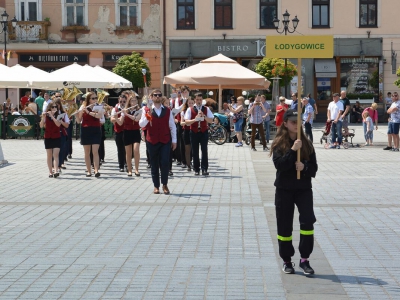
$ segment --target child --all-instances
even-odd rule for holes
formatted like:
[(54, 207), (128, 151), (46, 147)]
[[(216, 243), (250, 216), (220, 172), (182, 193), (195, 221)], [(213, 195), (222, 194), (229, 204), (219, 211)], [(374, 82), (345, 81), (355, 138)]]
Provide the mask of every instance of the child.
[(219, 118), (215, 116), (213, 120), (213, 124), (218, 125), (220, 124), (220, 122)]
[[(297, 127), (302, 125), (297, 123), (297, 111), (292, 109), (288, 109), (283, 116), (283, 121), (271, 146), (270, 155), (272, 155), (274, 164), (277, 170), (276, 175), (276, 179), (274, 184), (276, 188), (275, 201), (279, 250), (280, 257), (283, 259), (283, 272), (287, 274), (291, 274), (295, 273), (294, 264), (291, 259), (295, 252), (292, 242), (292, 238), (293, 220), (295, 205), (297, 206), (299, 212), (300, 228), (300, 238), (299, 249), (301, 257), (299, 265), (305, 275), (315, 274), (310, 265), (308, 259), (313, 250), (314, 238), (314, 229), (313, 225), (316, 221), (313, 209), (313, 196), (311, 180), (315, 176), (318, 169), (315, 152), (311, 141), (307, 138), (302, 129), (300, 139), (297, 139)], [(301, 162), (297, 162), (297, 150), (301, 150)], [(300, 180), (297, 179), (297, 171), (300, 171)]]
[(362, 115), (363, 118), (363, 122), (366, 123), (367, 127), (367, 130), (365, 135), (365, 139), (366, 141), (365, 146), (369, 146), (372, 145), (372, 139), (373, 125), (373, 121), (371, 117), (369, 115), (368, 111), (364, 111)]

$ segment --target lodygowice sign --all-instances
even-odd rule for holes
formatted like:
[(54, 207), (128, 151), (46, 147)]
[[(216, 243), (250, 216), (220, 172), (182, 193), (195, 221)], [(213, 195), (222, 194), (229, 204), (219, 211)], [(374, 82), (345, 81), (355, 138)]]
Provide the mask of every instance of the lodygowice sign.
[(271, 58), (332, 58), (334, 53), (334, 49), (333, 36), (266, 36), (266, 57)]

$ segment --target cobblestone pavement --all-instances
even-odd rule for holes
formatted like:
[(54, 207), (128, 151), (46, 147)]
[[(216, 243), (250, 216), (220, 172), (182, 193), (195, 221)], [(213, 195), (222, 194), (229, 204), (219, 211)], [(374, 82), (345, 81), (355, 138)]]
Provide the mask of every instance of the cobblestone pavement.
[[(236, 148), (231, 144), (209, 146), (210, 178), (198, 177), (177, 167), (173, 167), (174, 175), (169, 184), (171, 195), (153, 195), (151, 178), (143, 157), (140, 169), (141, 177), (128, 178), (125, 173), (119, 173), (116, 161), (116, 148), (113, 141), (106, 141), (106, 162), (101, 169), (101, 178), (86, 178), (82, 147), (74, 140), (74, 156), (67, 164), (67, 168), (58, 179), (48, 178), (43, 141), (29, 140), (0, 140), (5, 158), (10, 164), (0, 168), (0, 299), (316, 299), (400, 299), (400, 241), (400, 207), (395, 183), (399, 181), (400, 154), (381, 150), (386, 140), (384, 124), (375, 133), (375, 146), (326, 151), (319, 143), (321, 127), (314, 127), (315, 145), (320, 169), (314, 182), (315, 212), (318, 220), (315, 227), (315, 249), (310, 261), (317, 274), (308, 278), (297, 270), (296, 275), (283, 275), (277, 252), (273, 181), (275, 172), (267, 153), (261, 151), (251, 152), (249, 147)], [(362, 144), (362, 130), (357, 127), (355, 141)], [(298, 224), (295, 216), (293, 237), (298, 236)], [(299, 256), (297, 252), (293, 260), (298, 265)], [(297, 249), (298, 238), (294, 243)]]

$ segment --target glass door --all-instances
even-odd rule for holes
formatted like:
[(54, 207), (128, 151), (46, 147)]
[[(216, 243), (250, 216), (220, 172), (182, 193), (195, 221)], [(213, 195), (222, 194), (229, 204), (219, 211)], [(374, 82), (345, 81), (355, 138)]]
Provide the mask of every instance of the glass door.
[(19, 19), (21, 21), (38, 21), (38, 0), (20, 0), (20, 4)]

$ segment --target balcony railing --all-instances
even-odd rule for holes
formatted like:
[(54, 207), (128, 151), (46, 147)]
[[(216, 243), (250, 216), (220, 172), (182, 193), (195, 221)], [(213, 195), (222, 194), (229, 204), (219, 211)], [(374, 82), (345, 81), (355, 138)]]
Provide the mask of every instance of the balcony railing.
[(44, 40), (48, 40), (48, 27), (52, 24), (48, 21), (19, 21), (15, 29), (10, 25), (9, 31), (10, 33), (9, 38), (14, 41), (21, 42), (36, 42)]

